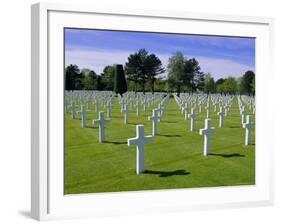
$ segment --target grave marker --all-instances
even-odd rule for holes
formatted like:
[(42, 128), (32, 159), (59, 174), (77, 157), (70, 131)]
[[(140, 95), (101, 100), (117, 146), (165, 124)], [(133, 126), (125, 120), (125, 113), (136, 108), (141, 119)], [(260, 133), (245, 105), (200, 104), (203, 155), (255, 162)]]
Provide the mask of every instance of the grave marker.
[(128, 113), (132, 111), (131, 110), (130, 111), (127, 105), (128, 104), (124, 104), (124, 108), (120, 111), (123, 113), (124, 113), (124, 124), (128, 124)]
[(246, 123), (243, 124), (243, 128), (245, 128), (245, 145), (249, 145), (250, 143), (250, 129), (252, 128), (252, 124), (250, 115), (247, 115), (246, 119)]
[(93, 120), (93, 124), (95, 125), (99, 125), (99, 141), (100, 143), (104, 142), (105, 138), (105, 124), (110, 122), (110, 119), (106, 118), (104, 118), (104, 113), (105, 112), (101, 111), (99, 113), (99, 119), (97, 119)]
[(223, 107), (220, 107), (220, 112), (216, 113), (219, 115), (219, 127), (222, 128), (223, 124), (224, 112)]
[(152, 121), (152, 136), (154, 136), (158, 134), (158, 125), (157, 125), (159, 118), (159, 109), (153, 109), (153, 113), (152, 116), (148, 117), (149, 118), (147, 119)]
[(199, 131), (200, 135), (204, 135), (204, 156), (207, 156), (210, 152), (210, 137), (213, 132), (214, 132), (214, 128), (209, 126), (211, 125), (210, 124), (211, 120), (209, 119), (205, 119), (205, 127)]
[(128, 146), (136, 145), (136, 171), (137, 175), (144, 172), (145, 170), (144, 151), (144, 145), (151, 142), (152, 138), (152, 136), (144, 136), (144, 125), (137, 125), (136, 128), (136, 136), (135, 138), (131, 138), (127, 140)]
[(190, 130), (193, 131), (195, 127), (195, 123), (196, 115), (194, 109), (195, 108), (191, 108), (191, 112), (192, 113), (188, 114), (188, 118), (190, 119)]
[(86, 115), (85, 106), (83, 105), (81, 105), (81, 124), (82, 128), (85, 128), (86, 126)]

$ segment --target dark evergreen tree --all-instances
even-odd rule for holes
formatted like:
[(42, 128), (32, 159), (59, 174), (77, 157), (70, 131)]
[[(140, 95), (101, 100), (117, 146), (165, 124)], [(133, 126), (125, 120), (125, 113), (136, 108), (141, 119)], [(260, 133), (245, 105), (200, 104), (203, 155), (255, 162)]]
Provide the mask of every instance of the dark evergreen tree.
[(78, 76), (79, 78), (80, 71), (77, 65), (70, 64), (70, 65), (66, 67), (65, 72), (65, 90), (75, 90), (76, 88), (76, 80)]
[(127, 85), (124, 72), (123, 66), (121, 64), (117, 64), (116, 66), (115, 64), (115, 76), (114, 89), (115, 93), (117, 93), (118, 95), (118, 93), (122, 96), (123, 93), (127, 92)]
[(102, 90), (103, 88), (101, 77), (102, 76), (98, 76), (97, 79), (96, 89), (98, 90)]
[(240, 84), (240, 91), (242, 94), (246, 94), (250, 95), (254, 93), (253, 88), (253, 81), (255, 78), (255, 74), (254, 72), (249, 70), (249, 71), (246, 72), (242, 77)]

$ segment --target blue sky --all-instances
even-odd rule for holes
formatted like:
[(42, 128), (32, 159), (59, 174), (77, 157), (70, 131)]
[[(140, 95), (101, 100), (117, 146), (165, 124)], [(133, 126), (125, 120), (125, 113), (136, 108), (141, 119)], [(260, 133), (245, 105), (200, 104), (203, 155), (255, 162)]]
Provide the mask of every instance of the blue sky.
[(164, 67), (168, 62), (168, 58), (176, 52), (180, 51), (188, 58), (195, 57), (199, 62), (202, 71), (211, 73), (215, 79), (230, 76), (239, 77), (248, 70), (255, 70), (255, 39), (251, 38), (228, 37), (214, 36), (170, 34), (135, 32), (113, 31), (92, 30), (82, 29), (65, 29), (65, 65), (73, 64), (77, 64), (80, 69), (87, 68), (94, 70), (98, 74), (102, 72), (103, 68), (107, 65), (118, 64), (125, 64), (127, 60), (128, 55), (144, 48), (149, 52), (157, 55), (161, 60)]

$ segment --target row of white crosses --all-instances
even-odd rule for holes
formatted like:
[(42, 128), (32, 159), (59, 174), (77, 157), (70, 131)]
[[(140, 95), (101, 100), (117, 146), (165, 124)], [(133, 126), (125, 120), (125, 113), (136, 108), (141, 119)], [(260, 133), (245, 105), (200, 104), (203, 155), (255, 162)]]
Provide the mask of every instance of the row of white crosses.
[[(205, 128), (199, 131), (200, 135), (204, 135), (204, 156), (207, 156), (210, 151), (210, 137), (213, 132), (214, 132), (214, 128), (210, 127), (210, 123), (211, 121), (208, 117), (209, 110), (209, 106), (210, 98), (208, 98), (206, 109), (207, 113), (207, 117), (205, 120)], [(222, 128), (223, 126), (223, 122), (224, 116), (226, 116), (230, 106), (231, 106), (233, 101), (234, 97), (231, 97), (223, 100), (225, 101), (221, 104), (226, 106), (220, 106), (220, 111), (217, 113), (219, 117), (219, 127)], [(240, 107), (242, 108), (240, 112), (242, 117), (242, 125), (244, 129), (245, 127), (245, 145), (249, 145), (250, 141), (250, 130), (252, 127), (251, 119), (249, 115), (247, 117), (246, 124), (244, 121), (244, 107)], [(175, 95), (174, 96), (174, 97), (177, 103), (180, 107), (182, 111), (186, 113), (187, 109), (187, 103), (182, 101), (180, 98)], [(195, 116), (194, 108), (191, 108), (191, 113), (187, 115), (189, 116), (187, 117), (191, 119), (190, 126), (190, 130), (193, 131), (194, 129), (195, 120), (196, 114)], [(217, 99), (213, 99), (214, 105), (218, 103)], [(222, 97), (219, 101), (223, 101)], [(183, 103), (186, 106), (182, 107)]]
[[(205, 126), (204, 128), (199, 130), (199, 134), (204, 136), (204, 145), (203, 152), (204, 156), (207, 156), (210, 152), (210, 139), (211, 135), (214, 131), (214, 128), (209, 126), (211, 121), (208, 117), (206, 120), (205, 118)], [(190, 120), (190, 130), (194, 132), (195, 126), (196, 117), (195, 110), (192, 106), (191, 111), (191, 113), (187, 115)], [(183, 103), (181, 99), (178, 96), (174, 95), (174, 98), (178, 105), (181, 107)], [(207, 117), (210, 109), (209, 103), (210, 105), (210, 98), (208, 98), (206, 109), (207, 113)], [(186, 104), (188, 103), (184, 102), (185, 105), (183, 111), (186, 112), (187, 108)]]
[[(102, 143), (105, 141), (105, 124), (109, 122), (110, 120), (109, 118), (105, 118), (104, 113), (105, 112), (101, 111), (99, 113), (99, 118), (92, 121), (94, 125), (99, 125), (99, 142)], [(124, 104), (123, 108), (121, 105), (121, 112), (125, 113), (124, 114), (124, 123), (127, 124), (128, 122), (128, 114), (130, 111), (126, 104)], [(108, 102), (107, 108), (109, 108), (111, 107), (109, 103)], [(157, 131), (153, 131), (154, 135), (158, 132)], [(162, 100), (162, 102), (165, 102), (165, 100)], [(121, 103), (122, 106), (123, 102), (123, 100)]]
[(240, 102), (243, 102), (243, 106), (244, 105), (251, 111), (252, 111), (253, 114), (255, 114), (255, 98), (254, 96), (250, 96), (242, 95), (240, 98)]
[[(75, 119), (76, 117), (76, 111), (79, 106), (83, 104), (83, 105), (87, 106), (87, 111), (91, 111), (92, 107), (92, 104), (95, 104), (95, 110), (97, 114), (99, 111), (99, 103), (104, 107), (108, 107), (108, 100), (112, 103), (111, 101), (114, 99), (113, 94), (114, 96), (113, 92), (109, 91), (66, 91), (65, 94), (65, 112), (69, 112), (70, 111), (72, 115), (72, 118)], [(110, 113), (110, 109), (108, 113), (109, 115)]]
[[(242, 126), (245, 130), (245, 145), (249, 145), (250, 143), (250, 134), (252, 126), (254, 125), (251, 120), (251, 116), (249, 115), (246, 116), (246, 123), (245, 120), (245, 103), (248, 107), (250, 111), (252, 108), (252, 106), (255, 107), (254, 104), (254, 98), (249, 96), (238, 96), (238, 100), (239, 108), (241, 116), (241, 120)], [(255, 113), (255, 109), (253, 109), (253, 114)]]
[[(152, 114), (149, 118), (152, 122), (152, 136), (144, 136), (144, 125), (136, 125), (136, 138), (128, 139), (128, 146), (137, 145), (137, 156), (136, 173), (138, 174), (144, 171), (144, 144), (150, 142), (152, 137), (158, 134), (157, 124), (161, 119), (164, 109), (169, 97), (167, 95), (161, 102), (158, 107), (154, 109)], [(199, 134), (204, 136), (204, 156), (207, 156), (210, 152), (210, 136), (214, 133), (214, 128), (210, 127), (211, 120), (208, 117), (205, 121), (205, 127), (199, 131)], [(99, 119), (92, 120), (94, 125), (99, 125), (99, 142), (101, 143), (105, 141), (105, 124), (111, 120), (109, 118), (105, 118), (103, 111), (99, 111)], [(187, 102), (174, 95), (176, 102), (181, 106), (181, 110), (186, 114), (184, 115), (191, 119), (190, 131), (193, 131), (195, 127), (195, 122), (196, 116), (195, 111), (193, 107), (191, 109), (191, 113), (186, 115), (188, 106)], [(251, 120), (248, 114), (246, 123), (243, 123), (243, 127), (246, 131), (245, 140), (245, 144), (248, 145), (250, 140), (250, 130), (252, 126)], [(81, 106), (81, 113), (82, 117), (81, 122), (82, 127), (86, 127), (86, 111), (83, 103)], [(127, 106), (127, 104), (124, 104), (124, 108), (121, 107), (121, 110), (124, 114), (124, 123), (128, 123), (128, 112), (130, 111)], [(223, 107), (220, 107), (220, 112), (218, 112), (219, 118), (219, 126), (222, 127), (223, 125), (223, 120), (224, 112)], [(206, 110), (210, 109), (209, 108), (210, 102), (210, 98), (205, 99), (207, 102)], [(109, 112), (110, 110), (110, 98), (107, 98), (107, 106)], [(196, 99), (189, 99), (192, 103), (196, 104)], [(73, 105), (72, 108), (76, 108)], [(182, 107), (183, 103), (185, 105)], [(242, 110), (243, 112), (243, 105)]]
[[(130, 112), (131, 114), (133, 106), (133, 105), (135, 101), (136, 115), (137, 116), (139, 116), (140, 112), (141, 106), (142, 105), (144, 111), (146, 111), (149, 105), (153, 105), (162, 97), (162, 93), (161, 95), (147, 95), (149, 96), (139, 94), (135, 96), (127, 94), (127, 96), (123, 97), (120, 96), (119, 98), (119, 102), (121, 107), (121, 112), (124, 113), (124, 123), (127, 124), (128, 124), (128, 117)], [(161, 113), (162, 115), (162, 108), (160, 108)]]
[[(135, 145), (136, 145), (136, 173), (139, 174), (145, 171), (144, 149), (144, 145), (152, 141), (152, 136), (155, 136), (157, 133), (155, 128), (159, 119), (158, 114), (158, 109), (154, 109), (153, 114), (150, 118), (153, 122), (153, 132), (152, 130), (153, 135), (151, 136), (144, 136), (144, 126), (142, 125), (137, 125), (136, 128), (136, 137), (134, 138), (128, 139), (128, 146)], [(210, 138), (211, 136), (214, 132), (214, 127), (211, 127), (211, 121), (208, 117), (206, 120), (205, 118), (205, 127), (199, 130), (199, 134), (204, 136), (204, 145), (203, 152), (204, 156), (208, 156), (209, 153), (210, 155), (211, 143)], [(247, 146), (249, 143), (249, 135), (251, 126), (251, 122), (249, 114), (247, 117), (247, 122), (242, 127), (246, 128), (246, 132), (245, 143)], [(223, 115), (223, 110), (221, 106), (219, 114), (220, 118), (220, 126), (222, 126), (223, 120), (222, 121)], [(194, 110), (192, 107), (191, 115), (190, 113), (189, 117), (194, 118)], [(192, 129), (194, 125), (193, 121), (191, 126), (191, 130)], [(178, 100), (176, 97), (174, 98)]]

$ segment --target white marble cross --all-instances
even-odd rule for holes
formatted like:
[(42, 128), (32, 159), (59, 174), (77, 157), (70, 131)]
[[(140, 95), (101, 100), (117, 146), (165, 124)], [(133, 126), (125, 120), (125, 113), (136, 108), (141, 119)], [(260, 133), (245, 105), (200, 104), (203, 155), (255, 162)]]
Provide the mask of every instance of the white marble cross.
[(86, 126), (86, 112), (85, 107), (82, 103), (81, 108), (81, 124), (82, 128), (85, 128)]
[(182, 109), (183, 113), (184, 111), (184, 116), (185, 120), (187, 120), (188, 114), (188, 106), (186, 102), (184, 106)]
[(217, 110), (217, 104), (215, 102), (214, 107), (214, 112), (218, 111)]
[(139, 100), (137, 98), (136, 103), (136, 115), (139, 116), (140, 106)]
[(143, 109), (145, 112), (148, 105), (147, 99), (145, 98), (144, 97), (143, 104)]
[(200, 135), (204, 135), (204, 156), (207, 156), (210, 152), (210, 137), (213, 132), (214, 132), (214, 128), (209, 126), (211, 125), (210, 124), (211, 120), (209, 119), (205, 119), (205, 127), (199, 131)]
[(124, 108), (125, 103), (126, 104), (123, 98), (122, 99), (120, 103), (121, 107), (120, 112), (121, 110), (121, 113)]
[(161, 120), (162, 114), (163, 116), (164, 106), (160, 103), (158, 106), (158, 111), (159, 117), (158, 122), (162, 121)]
[(244, 106), (243, 106), (240, 112), (241, 116), (241, 120), (242, 126), (245, 122), (245, 110)]
[(99, 102), (97, 96), (95, 99), (95, 112), (98, 113), (99, 111), (99, 107), (98, 106)]
[(225, 117), (229, 115), (228, 114), (229, 109), (227, 105), (226, 105), (222, 108), (224, 108), (224, 112), (225, 114), (224, 115)]
[(91, 111), (91, 107), (92, 101), (91, 97), (89, 95), (87, 102), (87, 110), (90, 111)]
[(210, 105), (208, 100), (206, 108), (206, 117), (209, 118), (210, 114)]
[(136, 128), (136, 137), (127, 140), (128, 146), (136, 145), (136, 150), (137, 148), (136, 155), (136, 171), (137, 175), (144, 172), (145, 171), (144, 150), (144, 145), (151, 142), (152, 138), (152, 136), (144, 136), (144, 125), (137, 125)]
[(195, 123), (196, 115), (194, 109), (195, 108), (191, 108), (191, 112), (192, 113), (188, 114), (188, 118), (190, 119), (190, 130), (193, 131), (195, 127)]
[(76, 117), (76, 107), (75, 102), (73, 99), (71, 102), (72, 118), (73, 119), (77, 118)]
[(245, 128), (245, 145), (249, 145), (250, 143), (250, 129), (251, 129), (253, 124), (252, 124), (250, 115), (247, 115), (246, 119), (246, 123), (243, 124), (243, 128)]
[(157, 125), (159, 118), (159, 109), (153, 109), (153, 113), (152, 116), (148, 117), (149, 118), (147, 119), (152, 121), (152, 136), (154, 136), (158, 134), (158, 123)]
[(121, 112), (124, 113), (124, 124), (128, 124), (128, 113), (132, 111), (131, 110), (130, 111), (127, 105), (128, 104), (124, 104), (124, 106), (122, 110), (121, 108)]
[(111, 117), (111, 101), (109, 100), (107, 100), (107, 105), (106, 103), (107, 111), (107, 117)]
[(104, 118), (104, 113), (105, 112), (101, 111), (99, 113), (99, 119), (97, 119), (93, 120), (93, 124), (95, 125), (98, 124), (99, 126), (99, 141), (100, 143), (104, 142), (105, 138), (105, 124), (109, 122), (111, 120), (107, 118)]
[(219, 115), (219, 127), (222, 128), (223, 124), (224, 112), (223, 107), (220, 107), (220, 112), (216, 113)]

